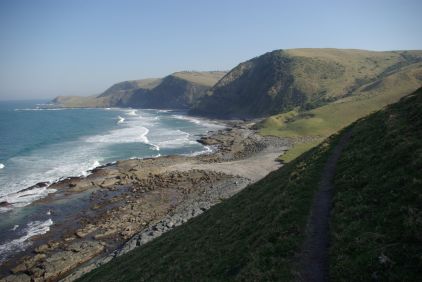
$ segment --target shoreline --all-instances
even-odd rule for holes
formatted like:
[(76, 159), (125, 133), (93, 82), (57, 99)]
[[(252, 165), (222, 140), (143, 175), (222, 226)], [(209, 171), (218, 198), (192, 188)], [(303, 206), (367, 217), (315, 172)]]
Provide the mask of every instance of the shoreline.
[(20, 257), (6, 262), (0, 268), (4, 277), (9, 269), (13, 273), (0, 281), (6, 281), (19, 278), (23, 281), (31, 279), (55, 281), (61, 279), (72, 281), (101, 264), (155, 238), (205, 211), (212, 206), (231, 196), (281, 166), (275, 159), (290, 147), (290, 141), (286, 139), (259, 136), (247, 122), (232, 122), (227, 123), (227, 128), (209, 133), (198, 140), (202, 145), (217, 147), (213, 153), (194, 156), (165, 156), (154, 158), (124, 160), (95, 168), (88, 176), (66, 178), (49, 186), (58, 191), (32, 204), (50, 206), (53, 216), (59, 214), (61, 206), (71, 208), (71, 214), (62, 213), (51, 227), (50, 231), (32, 240), (34, 244)]

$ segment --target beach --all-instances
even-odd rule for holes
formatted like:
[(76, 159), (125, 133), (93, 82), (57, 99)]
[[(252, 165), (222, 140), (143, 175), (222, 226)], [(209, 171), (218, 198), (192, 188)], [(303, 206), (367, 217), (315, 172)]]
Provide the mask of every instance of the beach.
[(41, 206), (57, 217), (47, 233), (31, 238), (33, 244), (18, 256), (10, 259), (0, 267), (4, 282), (12, 279), (46, 281), (56, 281), (60, 279), (72, 281), (81, 275), (110, 260), (139, 246), (184, 223), (260, 179), (282, 165), (275, 159), (291, 147), (290, 140), (273, 137), (262, 137), (253, 130), (253, 123), (227, 121), (227, 128), (211, 132), (199, 138), (198, 142), (212, 149), (211, 153), (193, 156), (175, 155), (152, 158), (123, 160), (95, 168), (86, 176), (66, 178), (48, 187), (57, 191), (33, 203), (34, 206)]

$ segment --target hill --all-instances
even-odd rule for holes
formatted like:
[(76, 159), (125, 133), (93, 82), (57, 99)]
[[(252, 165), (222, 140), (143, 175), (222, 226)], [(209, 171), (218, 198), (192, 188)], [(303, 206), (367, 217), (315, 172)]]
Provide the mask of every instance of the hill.
[[(193, 114), (222, 117), (259, 117), (272, 115), (292, 110), (307, 110), (319, 107), (342, 98), (364, 95), (369, 96), (379, 93), (383, 93), (383, 85), (388, 84), (392, 87), (391, 92), (398, 93), (403, 93), (408, 84), (415, 86), (411, 91), (416, 89), (422, 84), (422, 51), (401, 51), (381, 52), (347, 49), (291, 49), (273, 51), (247, 61), (240, 64), (228, 73), (215, 85), (192, 111)], [(389, 83), (391, 76), (397, 76), (399, 72), (401, 77), (393, 84)]]
[(126, 104), (133, 107), (165, 109), (165, 108), (188, 109), (192, 107), (199, 99), (203, 97), (210, 88), (212, 86), (226, 73), (224, 72), (189, 72), (186, 71), (182, 72), (177, 72), (165, 77), (153, 88), (148, 90), (142, 89), (135, 91)]
[(297, 108), (291, 111), (271, 116), (267, 118), (257, 125), (261, 135), (267, 135), (289, 137), (297, 141), (294, 148), (280, 158), (284, 161), (290, 161), (303, 152), (319, 143), (325, 138), (350, 124), (356, 120), (380, 109), (385, 106), (396, 102), (402, 97), (412, 92), (417, 88), (421, 86), (422, 82), (418, 79), (422, 74), (422, 63), (417, 63), (403, 68), (393, 74), (378, 82), (376, 87), (372, 88), (372, 92), (368, 94), (364, 92), (358, 95), (339, 99), (336, 101), (320, 107), (310, 110), (301, 110)]
[(225, 73), (220, 71), (200, 72), (185, 72), (177, 72), (163, 78), (154, 78), (120, 82), (113, 85), (98, 96), (83, 97), (75, 96), (60, 96), (51, 101), (55, 106), (64, 107), (132, 107), (155, 108), (171, 108), (184, 109), (189, 108), (213, 86)]
[(149, 281), (224, 280), (284, 281), (296, 280), (301, 271), (298, 259), (306, 234), (306, 224), (324, 165), (344, 132), (351, 132), (351, 139), (340, 156), (334, 178), (335, 186), (333, 204), (330, 255), (329, 259), (330, 277), (332, 281), (347, 281), (351, 280), (368, 281), (376, 280), (391, 281), (420, 281), (422, 277), (420, 255), (422, 251), (421, 224), (422, 209), (420, 205), (422, 194), (420, 187), (422, 180), (420, 173), (422, 156), (422, 88), (413, 94), (403, 98), (399, 102), (354, 123), (338, 134), (332, 136), (316, 147), (236, 195), (161, 237), (101, 267), (82, 277), (81, 281)]

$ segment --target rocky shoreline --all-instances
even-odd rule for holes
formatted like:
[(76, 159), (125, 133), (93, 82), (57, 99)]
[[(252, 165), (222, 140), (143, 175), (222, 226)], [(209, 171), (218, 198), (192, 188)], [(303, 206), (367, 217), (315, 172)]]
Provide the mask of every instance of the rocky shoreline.
[[(2, 265), (12, 272), (0, 281), (72, 281), (102, 264), (143, 244), (180, 225), (241, 190), (249, 184), (258, 180), (281, 165), (275, 159), (291, 146), (290, 141), (286, 139), (259, 136), (251, 127), (253, 125), (242, 122), (232, 122), (227, 129), (212, 132), (197, 141), (215, 149), (211, 154), (190, 157), (186, 156), (168, 156), (156, 158), (126, 160), (94, 169), (89, 176), (68, 178), (51, 185), (57, 192), (32, 204), (53, 203), (72, 198), (82, 202), (82, 208), (61, 222), (55, 222), (50, 231), (41, 238), (35, 238), (32, 247), (24, 256)], [(55, 211), (52, 207), (53, 216)]]

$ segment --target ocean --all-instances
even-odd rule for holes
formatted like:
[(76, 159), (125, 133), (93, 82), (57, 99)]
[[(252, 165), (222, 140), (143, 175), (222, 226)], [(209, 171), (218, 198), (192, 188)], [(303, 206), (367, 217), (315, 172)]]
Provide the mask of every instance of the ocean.
[(169, 110), (108, 108), (104, 109), (39, 109), (37, 105), (44, 101), (22, 101), (18, 102), (0, 102), (0, 262), (11, 252), (18, 251), (25, 248), (32, 236), (46, 233), (54, 222), (52, 218), (44, 216), (38, 220), (36, 213), (31, 207), (31, 203), (55, 191), (47, 187), (24, 190), (39, 182), (54, 182), (65, 177), (87, 175), (94, 167), (123, 159), (151, 157), (178, 154), (192, 155), (210, 152), (211, 148), (202, 145), (196, 142), (199, 136), (209, 131), (223, 128), (224, 126), (209, 120), (191, 117), (182, 111)]

